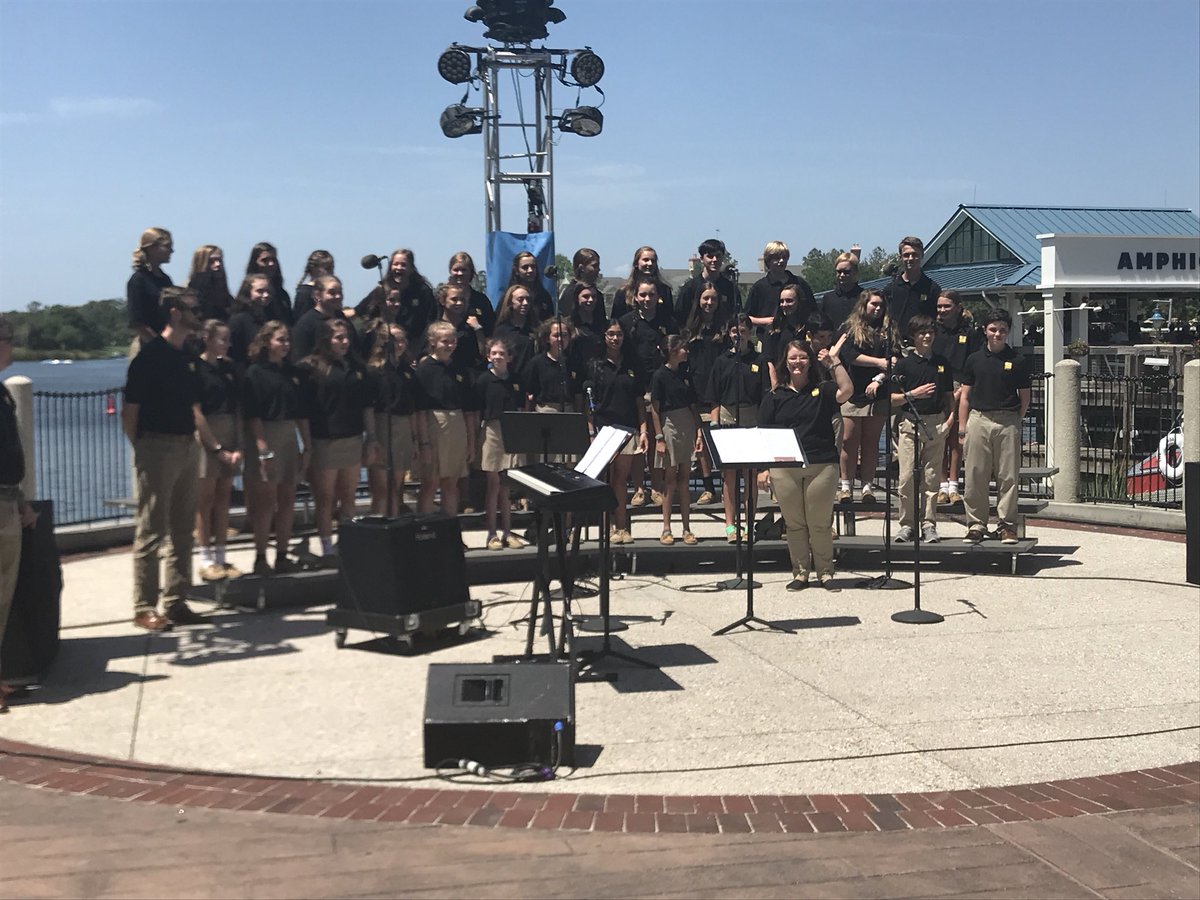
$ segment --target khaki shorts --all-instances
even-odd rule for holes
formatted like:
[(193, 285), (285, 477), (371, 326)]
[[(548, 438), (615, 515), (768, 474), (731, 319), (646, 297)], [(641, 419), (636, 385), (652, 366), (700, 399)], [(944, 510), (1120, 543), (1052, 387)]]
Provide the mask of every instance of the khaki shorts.
[(500, 419), (484, 422), (481, 458), (481, 470), (487, 472), (500, 472), (524, 465), (525, 457), (521, 454), (510, 454), (505, 451), (501, 430)]
[[(395, 471), (402, 473), (413, 468), (413, 457), (414, 445), (412, 419), (409, 415), (390, 415), (392, 465)], [(370, 467), (373, 469), (387, 469), (388, 462), (389, 437), (386, 430), (386, 424), (389, 418), (386, 414), (377, 412), (376, 420), (385, 430), (377, 434), (380, 445), (380, 452), (376, 462)]]
[(363, 441), (361, 435), (341, 438), (324, 438), (314, 439), (313, 446), (312, 467), (317, 470), (338, 470), (361, 466), (363, 455)]
[(842, 416), (848, 418), (867, 418), (886, 415), (887, 410), (886, 397), (870, 403), (860, 404), (851, 400), (841, 404), (840, 411)]
[(665, 449), (663, 453), (656, 456), (656, 468), (674, 467), (690, 463), (694, 456), (698, 425), (696, 417), (690, 407), (667, 411), (662, 423)]
[[(237, 435), (237, 420), (233, 414), (218, 414), (207, 417), (209, 427), (215, 441), (227, 450), (238, 450)], [(237, 474), (237, 468), (222, 461), (216, 453), (203, 449), (200, 455), (199, 479), (214, 479), (220, 477), (232, 477)]]
[[(269, 450), (276, 454), (271, 466), (264, 469), (258, 458), (257, 451), (252, 441), (248, 441), (248, 448), (246, 456), (245, 477), (247, 481), (265, 481), (272, 484), (294, 484), (302, 473), (298, 472), (299, 453), (296, 424), (295, 420), (262, 421), (264, 436)], [(264, 477), (264, 471), (269, 473)]]
[(721, 406), (719, 412), (719, 421), (721, 425), (737, 425), (741, 427), (757, 427), (759, 407), (751, 405), (745, 405), (736, 408), (732, 406)]
[(460, 410), (431, 410), (429, 422), (429, 440), (432, 446), (432, 455), (435, 471), (434, 475), (438, 478), (459, 478), (466, 477), (468, 473), (467, 436), (464, 413)]

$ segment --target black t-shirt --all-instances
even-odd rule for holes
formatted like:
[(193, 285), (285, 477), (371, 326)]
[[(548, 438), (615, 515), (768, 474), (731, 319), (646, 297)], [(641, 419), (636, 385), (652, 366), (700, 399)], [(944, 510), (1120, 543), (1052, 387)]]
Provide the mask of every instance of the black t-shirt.
[(534, 356), (525, 369), (522, 379), (528, 391), (533, 397), (535, 405), (552, 405), (570, 411), (574, 410), (575, 398), (580, 392), (576, 370), (572, 367), (570, 358), (560, 361), (552, 360), (545, 352)]
[(843, 290), (836, 287), (830, 292), (824, 295), (820, 303), (821, 312), (832, 322), (835, 330), (843, 325), (857, 303), (862, 290), (860, 284), (856, 283)]
[(760, 407), (758, 426), (780, 426), (793, 428), (809, 463), (814, 464), (838, 462), (838, 457), (832, 421), (839, 408), (836, 397), (837, 389), (832, 381), (815, 384), (811, 382), (798, 392), (788, 384), (783, 384), (767, 394)]
[(575, 330), (575, 335), (568, 350), (569, 364), (577, 374), (584, 372), (587, 361), (605, 355), (603, 329), (598, 331), (594, 324), (574, 322)]
[(222, 358), (211, 364), (202, 358), (197, 358), (195, 362), (201, 410), (206, 416), (236, 413), (241, 391), (235, 366), (230, 360)]
[[(675, 320), (680, 323), (686, 323), (698, 298), (705, 281), (704, 277), (690, 279), (681, 287), (678, 295), (675, 300)], [(717, 279), (714, 283), (726, 311), (730, 312), (738, 310), (739, 295), (737, 286), (730, 280), (722, 276)]]
[(267, 276), (270, 281), (271, 296), (267, 304), (267, 320), (278, 320), (290, 326), (295, 322), (297, 317), (293, 312), (290, 295), (283, 286), (281, 278), (277, 270)]
[(732, 349), (725, 351), (715, 362), (711, 372), (708, 393), (714, 406), (760, 406), (765, 388), (769, 386), (769, 376), (765, 362), (759, 354), (751, 348), (739, 355)]
[(682, 367), (674, 371), (664, 365), (653, 373), (650, 380), (650, 391), (652, 403), (657, 404), (660, 415), (676, 409), (688, 408), (696, 404), (696, 393), (693, 387), (690, 375)]
[(420, 361), (416, 368), (416, 376), (422, 391), (422, 399), (426, 408), (436, 410), (460, 410), (468, 408), (473, 404), (473, 392), (474, 386), (472, 374), (454, 365), (452, 360), (448, 363), (443, 364), (431, 356), (427, 356)]
[(969, 356), (962, 371), (960, 381), (971, 386), (970, 399), (970, 408), (981, 411), (1019, 410), (1020, 398), (1017, 392), (1031, 387), (1031, 363), (1029, 357), (1020, 355), (1008, 344), (997, 353), (993, 354), (985, 347)]
[(23, 448), (17, 426), (15, 401), (4, 384), (0, 381), (0, 485), (12, 486), (20, 484), (25, 476), (25, 468)]
[(378, 414), (410, 415), (422, 406), (419, 395), (420, 388), (412, 365), (403, 363), (391, 364), (386, 363), (382, 366), (369, 368), (367, 374), (374, 408)]
[(248, 348), (266, 320), (262, 307), (256, 306), (233, 313), (229, 321), (230, 337), (229, 358), (240, 364), (244, 365), (248, 364)]
[(643, 318), (637, 312), (629, 312), (619, 321), (625, 334), (629, 352), (633, 353), (642, 371), (648, 374), (659, 368), (664, 362), (662, 347), (667, 333)]
[(156, 273), (144, 268), (139, 268), (134, 270), (127, 284), (127, 307), (128, 323), (131, 328), (149, 327), (157, 334), (167, 325), (167, 318), (160, 308), (160, 297), (162, 289), (172, 285), (172, 281), (168, 275), (160, 270)]
[(940, 287), (923, 271), (919, 280), (912, 285), (897, 275), (884, 289), (884, 295), (888, 302), (888, 311), (900, 334), (904, 336), (908, 334), (909, 319), (917, 315), (923, 315), (936, 320), (936, 301), (941, 292)]
[(784, 287), (798, 286), (800, 293), (798, 299), (799, 321), (806, 321), (811, 313), (815, 311), (817, 307), (815, 296), (810, 286), (804, 279), (785, 269), (785, 277), (781, 283), (773, 283), (765, 276), (753, 284), (748, 293), (744, 311), (747, 315), (759, 318), (764, 317), (774, 317), (778, 309), (779, 295)]
[(968, 356), (984, 347), (986, 340), (982, 330), (976, 327), (972, 320), (963, 315), (960, 319), (957, 328), (947, 329), (939, 323), (935, 325), (936, 329), (934, 344), (934, 352), (948, 359), (955, 379), (964, 367)]
[(526, 387), (512, 377), (511, 371), (508, 378), (501, 379), (491, 369), (480, 375), (476, 382), (476, 391), (479, 405), (483, 411), (482, 416), (484, 421), (498, 420), (503, 412), (521, 410), (525, 405), (527, 391)]
[(145, 344), (129, 366), (125, 391), (125, 401), (140, 405), (137, 431), (139, 435), (150, 433), (177, 435), (191, 435), (195, 430), (193, 406), (200, 401), (194, 361), (182, 350), (177, 350), (160, 336)]
[(636, 429), (639, 424), (639, 412), (643, 403), (643, 390), (641, 380), (634, 367), (625, 361), (619, 366), (604, 357), (588, 361), (587, 380), (592, 383), (595, 402), (593, 420), (598, 428), (607, 425), (618, 425)]
[(914, 351), (899, 359), (893, 370), (894, 392), (910, 391), (923, 385), (932, 383), (936, 385), (935, 393), (927, 398), (914, 398), (913, 405), (920, 415), (944, 414), (946, 410), (944, 402), (945, 395), (953, 391), (953, 372), (947, 359), (936, 352), (927, 359)]
[(300, 374), (289, 364), (278, 365), (268, 362), (258, 362), (249, 366), (243, 379), (242, 392), (243, 415), (248, 419), (259, 419), (263, 421), (277, 421), (305, 418), (301, 403)]
[(233, 299), (229, 292), (225, 272), (204, 271), (196, 274), (189, 282), (188, 287), (196, 292), (200, 301), (202, 319), (217, 319), (221, 321), (229, 321)]
[(298, 286), (296, 292), (292, 308), (292, 312), (293, 316), (298, 323), (303, 315), (315, 307), (315, 296), (313, 283), (309, 282), (305, 282)]
[(359, 436), (364, 432), (364, 411), (372, 402), (371, 387), (361, 370), (342, 359), (331, 363), (327, 372), (323, 373), (313, 365), (300, 366), (302, 407), (310, 421), (311, 434), (314, 439), (336, 439)]

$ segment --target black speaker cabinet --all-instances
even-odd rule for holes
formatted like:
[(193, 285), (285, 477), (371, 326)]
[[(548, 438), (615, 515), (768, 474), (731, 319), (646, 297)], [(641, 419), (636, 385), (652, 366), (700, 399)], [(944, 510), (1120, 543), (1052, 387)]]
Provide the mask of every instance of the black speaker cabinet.
[(424, 765), (431, 769), (449, 761), (452, 766), (460, 759), (467, 759), (492, 767), (526, 763), (575, 765), (574, 683), (569, 662), (524, 662), (481, 664), (430, 664), (428, 672), (424, 732)]
[(3, 665), (0, 676), (15, 684), (30, 684), (39, 682), (56, 658), (60, 641), (60, 617), (63, 580), (59, 555), (54, 534), (53, 501), (33, 501), (32, 505), (39, 513), (37, 522), (33, 528), (23, 530), (21, 555), (16, 586), (0, 655)]
[(392, 616), (403, 615), (467, 603), (469, 597), (459, 519), (438, 514), (394, 517), (365, 517), (340, 524), (338, 545), (340, 576), (339, 609)]

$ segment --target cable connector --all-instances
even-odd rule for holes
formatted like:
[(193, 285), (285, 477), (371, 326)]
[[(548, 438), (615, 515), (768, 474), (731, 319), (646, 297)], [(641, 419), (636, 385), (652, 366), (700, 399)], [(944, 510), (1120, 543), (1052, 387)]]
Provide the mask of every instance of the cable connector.
[(490, 774), (490, 770), (481, 764), (472, 760), (464, 759), (459, 759), (457, 763), (458, 768), (475, 775), (486, 776)]

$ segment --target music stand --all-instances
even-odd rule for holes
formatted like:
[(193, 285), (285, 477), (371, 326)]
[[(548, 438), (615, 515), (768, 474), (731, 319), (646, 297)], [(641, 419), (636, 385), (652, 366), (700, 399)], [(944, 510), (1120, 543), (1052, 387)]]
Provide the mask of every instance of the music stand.
[(539, 455), (544, 463), (550, 455), (580, 456), (587, 451), (591, 442), (588, 431), (587, 417), (583, 413), (565, 412), (504, 411), (500, 418), (502, 436), (506, 453)]
[[(716, 466), (723, 471), (744, 468), (760, 469), (803, 466), (807, 465), (807, 460), (794, 429), (767, 427), (741, 428), (714, 428), (707, 422), (703, 427), (703, 434)], [(793, 634), (791, 630), (765, 620), (755, 615), (753, 603), (754, 587), (753, 571), (754, 549), (754, 527), (749, 527), (747, 537), (746, 580), (746, 614), (734, 622), (714, 632), (714, 636), (720, 636), (740, 627), (755, 630), (749, 627), (753, 622), (767, 629)], [(749, 509), (752, 495), (747, 491), (746, 504)]]
[(920, 550), (922, 541), (921, 526), (925, 492), (923, 467), (921, 457), (923, 439), (932, 441), (936, 438), (929, 430), (910, 398), (906, 394), (904, 407), (900, 414), (901, 418), (912, 422), (914, 428), (912, 516), (915, 523), (913, 546), (914, 556), (914, 608), (895, 612), (891, 617), (893, 621), (906, 624), (936, 624), (944, 621), (944, 617), (935, 612), (921, 608), (921, 559)]

